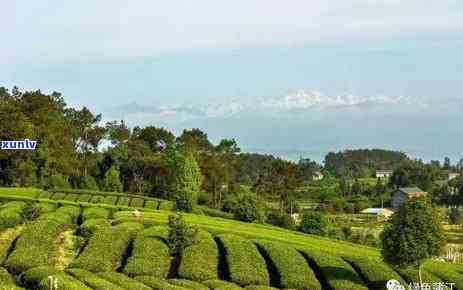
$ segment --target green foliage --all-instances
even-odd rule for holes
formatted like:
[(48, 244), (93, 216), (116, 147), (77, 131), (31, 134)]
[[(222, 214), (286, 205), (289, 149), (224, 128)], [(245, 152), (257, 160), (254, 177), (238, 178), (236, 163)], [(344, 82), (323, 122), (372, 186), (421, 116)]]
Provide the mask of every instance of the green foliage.
[(269, 277), (265, 260), (260, 254), (256, 246), (252, 242), (237, 236), (226, 234), (217, 236), (223, 246), (225, 253), (225, 257), (229, 268), (230, 280), (235, 283), (242, 286), (253, 285), (269, 285)]
[(381, 234), (382, 248), (382, 252), (384, 259), (389, 263), (401, 267), (413, 266), (418, 267), (426, 259), (439, 255), (445, 243), (445, 239), (438, 214), (435, 209), (424, 200), (410, 199), (403, 204), (397, 213), (395, 213), (385, 226), (384, 230)]
[[(93, 289), (88, 287), (82, 282), (70, 275), (64, 272), (58, 272), (53, 275), (53, 277), (57, 279), (58, 283), (58, 289), (75, 290), (95, 290)], [(42, 290), (49, 290), (49, 282), (48, 277), (45, 277), (40, 283), (37, 289)], [(106, 288), (109, 289), (113, 289), (111, 288)]]
[(162, 278), (166, 278), (168, 273), (169, 263), (169, 249), (167, 245), (164, 241), (167, 235), (167, 229), (164, 227), (152, 227), (139, 233), (135, 239), (133, 246), (132, 254), (127, 261), (123, 272), (131, 277), (147, 275)]
[(18, 226), (20, 227), (10, 228), (6, 229), (1, 232), (0, 233), (0, 264), (3, 264), (4, 260), (6, 259), (13, 244), (16, 239), (20, 234), (22, 230), (22, 226)]
[(169, 279), (168, 281), (170, 284), (182, 287), (189, 289), (196, 290), (209, 290), (209, 287), (206, 286), (200, 283), (188, 280), (180, 279)]
[(273, 225), (284, 228), (289, 229), (295, 229), (296, 225), (295, 221), (290, 215), (285, 213), (281, 214), (277, 212), (274, 211), (267, 214), (266, 222)]
[(117, 204), (117, 205), (128, 206), (129, 206), (130, 202), (131, 199), (128, 197), (119, 197)]
[(98, 185), (96, 181), (93, 177), (89, 175), (84, 175), (86, 176), (83, 176), (79, 187), (83, 189), (94, 190), (99, 190)]
[(115, 205), (118, 199), (118, 197), (116, 196), (105, 196), (104, 200), (103, 202), (107, 204)]
[(198, 229), (193, 227), (189, 227), (181, 215), (170, 215), (168, 218), (168, 226), (169, 230), (167, 239), (167, 243), (170, 249), (171, 254), (176, 255), (181, 255), (186, 247), (196, 244), (197, 243), (198, 237)]
[(99, 207), (89, 207), (84, 209), (82, 215), (82, 219), (85, 221), (89, 219), (105, 219), (109, 218), (110, 213), (108, 209), (103, 208)]
[[(403, 269), (397, 269), (397, 272), (405, 279), (408, 284), (415, 283), (419, 283), (420, 279), (419, 277), (419, 273), (418, 269), (411, 267)], [(427, 283), (439, 283), (443, 281), (436, 276), (424, 270), (421, 270), (422, 281), (424, 281)]]
[[(191, 245), (184, 250), (181, 257), (181, 263), (178, 272), (178, 276), (185, 279), (202, 282), (203, 281), (217, 279), (218, 277), (219, 253), (217, 246), (211, 234), (205, 231), (200, 231), (198, 235), (198, 243)], [(199, 268), (198, 265), (202, 265)]]
[(169, 150), (165, 156), (164, 161), (169, 172), (169, 187), (176, 205), (176, 209), (182, 211), (191, 212), (197, 203), (197, 199), (199, 194), (202, 181), (201, 171), (192, 153), (180, 153), (179, 151)]
[(261, 240), (257, 241), (259, 247), (266, 257), (267, 256), (271, 260), (278, 274), (278, 287), (283, 288), (292, 288), (304, 290), (321, 290), (321, 286), (312, 270), (311, 270), (304, 257), (293, 248), (283, 244)]
[(80, 227), (79, 230), (79, 234), (84, 237), (89, 237), (91, 236), (102, 227), (109, 227), (111, 226), (110, 222), (106, 219), (96, 218), (98, 219), (86, 219)]
[(11, 253), (5, 263), (6, 266), (11, 273), (20, 273), (34, 267), (50, 265), (50, 257), (54, 256), (57, 249), (56, 241), (60, 233), (72, 225), (72, 218), (65, 214), (64, 212), (60, 213), (49, 213), (30, 223), (25, 229), (17, 241), (15, 248)]
[(457, 225), (462, 223), (463, 219), (463, 217), (459, 209), (457, 208), (451, 208), (449, 214), (449, 223), (453, 225)]
[(130, 205), (130, 206), (135, 207), (143, 207), (145, 200), (141, 198), (132, 198)]
[(41, 281), (46, 278), (56, 274), (60, 271), (55, 268), (56, 267), (46, 266), (40, 266), (38, 267), (32, 268), (22, 273), (19, 277), (19, 282), (25, 287), (32, 289), (38, 289), (39, 286), (38, 286)]
[(203, 284), (207, 286), (212, 290), (242, 290), (243, 288), (233, 283), (221, 280), (208, 280), (203, 282)]
[(15, 285), (14, 279), (13, 278), (8, 272), (5, 268), (1, 267), (0, 268), (0, 286), (7, 286), (5, 285), (11, 286)]
[(344, 257), (360, 274), (366, 282), (369, 289), (383, 289), (387, 283), (387, 281), (393, 279), (399, 281), (403, 286), (405, 283), (399, 275), (392, 269), (387, 265), (383, 263), (378, 263), (378, 260), (376, 260), (365, 258), (358, 258)]
[(43, 202), (38, 202), (33, 205), (38, 211), (41, 214), (43, 214), (55, 211), (57, 207), (57, 205), (53, 203)]
[(48, 177), (46, 183), (44, 187), (47, 189), (56, 189), (60, 188), (67, 189), (72, 187), (70, 185), (67, 177), (59, 173), (55, 173)]
[(100, 277), (118, 286), (122, 287), (127, 290), (150, 290), (153, 289), (149, 287), (140, 282), (130, 278), (120, 273), (114, 272), (103, 272), (96, 274)]
[(37, 218), (40, 214), (40, 210), (31, 203), (27, 203), (22, 210), (21, 215), (22, 219), (25, 220), (33, 220)]
[(91, 272), (81, 269), (69, 269), (65, 271), (95, 290), (126, 290), (126, 288), (121, 287), (106, 280)]
[(120, 180), (120, 175), (119, 170), (116, 166), (112, 166), (106, 173), (103, 182), (103, 186), (104, 190), (111, 192), (121, 192), (122, 190), (122, 184)]
[(0, 230), (1, 230), (13, 227), (23, 222), (23, 217), (22, 213), (24, 208), (26, 207), (26, 203), (23, 202), (13, 201), (5, 204), (0, 207)]
[(92, 197), (91, 195), (87, 194), (84, 194), (80, 195), (78, 199), (77, 200), (77, 201), (82, 202), (89, 202)]
[(363, 284), (362, 280), (351, 266), (345, 261), (342, 258), (319, 251), (310, 251), (303, 249), (302, 250), (306, 256), (312, 269), (314, 269), (315, 273), (319, 273), (319, 276), (324, 278), (320, 282), (324, 288), (336, 290), (367, 290), (368, 288)]
[(247, 290), (277, 290), (278, 288), (271, 287), (269, 286), (255, 285), (251, 285), (244, 288)]
[(256, 194), (251, 193), (247, 194), (242, 194), (237, 197), (237, 202), (236, 206), (232, 210), (236, 219), (247, 222), (253, 222), (261, 219), (262, 214), (259, 205), (259, 200)]
[(318, 235), (325, 236), (327, 235), (331, 226), (331, 222), (329, 217), (319, 212), (314, 212), (310, 211), (303, 214), (300, 225), (300, 230), (305, 233)]
[(186, 290), (189, 288), (185, 288), (180, 286), (173, 285), (167, 282), (166, 280), (151, 276), (138, 276), (134, 278), (146, 285), (150, 286), (154, 289), (165, 290)]
[(85, 269), (94, 272), (103, 272), (114, 271), (120, 267), (124, 255), (131, 241), (140, 229), (141, 225), (137, 224), (121, 224), (113, 227), (100, 227), (90, 239), (86, 247), (76, 260), (71, 265), (71, 267)]
[(431, 274), (438, 277), (443, 281), (446, 281), (451, 283), (455, 283), (454, 288), (459, 289), (463, 289), (463, 265), (454, 265), (449, 263), (441, 262), (433, 262), (431, 263), (426, 263), (423, 265), (423, 269)]

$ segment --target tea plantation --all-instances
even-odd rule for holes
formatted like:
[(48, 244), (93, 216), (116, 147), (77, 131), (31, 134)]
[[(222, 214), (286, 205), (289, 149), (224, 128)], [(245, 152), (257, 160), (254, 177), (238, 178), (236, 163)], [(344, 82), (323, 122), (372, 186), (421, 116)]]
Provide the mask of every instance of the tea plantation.
[[(227, 214), (203, 208), (192, 214), (183, 214), (184, 219), (190, 224), (199, 228), (198, 242), (185, 249), (180, 257), (170, 255), (166, 240), (168, 231), (166, 226), (172, 207), (171, 202), (141, 196), (112, 193), (63, 191), (51, 192), (25, 188), (0, 188), (0, 289), (49, 289), (50, 276), (54, 278), (59, 289), (83, 290), (146, 290), (152, 289), (165, 290), (206, 289), (221, 290), (236, 289), (259, 290), (282, 289), (319, 290), (350, 290), (385, 289), (386, 282), (392, 278), (406, 284), (419, 280), (415, 269), (393, 269), (382, 261), (378, 249), (291, 231), (268, 225), (244, 223), (230, 219)], [(463, 267), (436, 261), (428, 261), (423, 268), (423, 280), (430, 282), (455, 282), (454, 289), (463, 289)], [(25, 221), (24, 209), (32, 203), (39, 215)], [(134, 208), (140, 209), (141, 215), (135, 217), (132, 213)]]

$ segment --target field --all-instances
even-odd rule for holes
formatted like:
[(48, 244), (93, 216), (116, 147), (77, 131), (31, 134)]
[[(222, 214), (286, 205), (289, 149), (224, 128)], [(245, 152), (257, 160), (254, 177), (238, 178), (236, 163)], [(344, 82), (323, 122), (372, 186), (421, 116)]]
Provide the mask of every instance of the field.
[[(166, 242), (167, 220), (172, 211), (157, 209), (160, 203), (165, 203), (168, 209), (169, 202), (159, 201), (155, 210), (151, 204), (157, 200), (138, 196), (124, 196), (124, 203), (130, 198), (129, 205), (150, 205), (151, 208), (140, 207), (142, 217), (133, 217), (131, 206), (118, 206), (117, 201), (107, 197), (122, 197), (117, 194), (82, 192), (60, 192), (66, 198), (69, 194), (88, 195), (99, 203), (50, 200), (44, 192), (32, 189), (0, 189), (2, 204), (0, 208), (0, 256), (3, 268), (0, 268), (0, 281), (7, 281), (9, 289), (47, 289), (48, 276), (57, 277), (59, 289), (87, 290), (132, 289), (180, 289), (263, 289), (339, 290), (350, 289), (385, 289), (386, 280), (393, 279), (409, 283), (417, 280), (417, 274), (412, 270), (396, 270), (384, 263), (378, 249), (301, 233), (263, 224), (254, 224), (200, 214), (182, 214), (186, 221), (200, 229), (199, 242), (186, 249), (179, 261), (170, 257)], [(455, 283), (455, 289), (463, 289), (463, 266), (428, 260), (423, 267), (424, 277), (438, 281)], [(26, 222), (15, 214), (25, 204), (17, 201), (31, 201), (44, 210), (36, 220)], [(104, 197), (95, 199), (95, 195)], [(111, 204), (104, 203), (113, 200)]]

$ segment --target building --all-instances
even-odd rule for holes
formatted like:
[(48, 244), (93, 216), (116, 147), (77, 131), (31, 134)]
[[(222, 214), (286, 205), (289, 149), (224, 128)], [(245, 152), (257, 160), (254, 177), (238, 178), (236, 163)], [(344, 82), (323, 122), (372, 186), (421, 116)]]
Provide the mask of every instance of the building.
[(324, 178), (323, 174), (319, 171), (316, 171), (313, 175), (313, 180), (322, 180)]
[(407, 188), (400, 188), (398, 189), (393, 193), (392, 200), (391, 204), (394, 211), (397, 211), (400, 207), (407, 199), (412, 198), (416, 198), (420, 197), (427, 196), (427, 192), (424, 191), (419, 188), (415, 187), (411, 187)]
[(392, 176), (393, 172), (392, 170), (377, 170), (376, 173), (376, 178), (388, 178)]
[(441, 177), (444, 180), (449, 181), (460, 176), (460, 173), (449, 171), (451, 170), (446, 170), (442, 172)]
[(395, 212), (390, 209), (386, 208), (368, 208), (361, 211), (361, 214), (371, 215), (376, 217), (379, 220), (386, 220), (390, 218), (394, 213)]

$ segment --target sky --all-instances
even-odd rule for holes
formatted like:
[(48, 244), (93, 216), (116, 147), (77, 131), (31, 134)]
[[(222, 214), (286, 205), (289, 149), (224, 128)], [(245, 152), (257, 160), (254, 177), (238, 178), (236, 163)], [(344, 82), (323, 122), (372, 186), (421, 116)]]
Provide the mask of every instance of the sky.
[(198, 127), (206, 131), (215, 143), (224, 138), (235, 138), (244, 151), (268, 153), (295, 160), (305, 156), (320, 161), (327, 152), (356, 148), (384, 148), (404, 151), (413, 157), (427, 160), (451, 157), (455, 162), (462, 156), (463, 124), (463, 2), (456, 0), (406, 0), (333, 0), (329, 1), (313, 0), (158, 1), (139, 0), (63, 1), (42, 0), (34, 1), (17, 0), (1, 2), (0, 33), (0, 86), (62, 92), (69, 106), (86, 107), (103, 114), (104, 120), (123, 119), (130, 125), (151, 125), (167, 127), (179, 135), (184, 128)]

